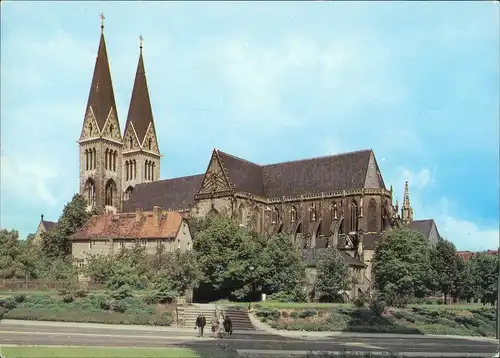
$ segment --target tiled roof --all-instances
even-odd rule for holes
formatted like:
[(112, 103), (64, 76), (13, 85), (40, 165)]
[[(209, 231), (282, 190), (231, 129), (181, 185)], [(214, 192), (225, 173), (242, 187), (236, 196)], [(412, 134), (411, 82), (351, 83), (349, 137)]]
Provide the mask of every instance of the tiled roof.
[(149, 94), (145, 72), (142, 50), (141, 51), (137, 67), (128, 114), (125, 129), (125, 134), (132, 122), (141, 145), (143, 141), (150, 123), (153, 127), (154, 131), (154, 124), (152, 111)]
[(419, 232), (423, 234), (425, 238), (429, 238), (432, 228), (435, 224), (433, 219), (428, 219), (424, 220), (415, 220), (411, 222), (410, 227), (413, 230)]
[[(307, 266), (315, 266), (320, 258), (326, 253), (327, 248), (311, 248), (307, 249), (302, 249), (302, 256)], [(338, 250), (342, 257), (349, 266), (360, 267), (366, 267), (366, 265), (358, 259), (355, 258), (349, 255), (347, 252)]]
[(461, 256), (465, 262), (469, 261), (475, 253), (474, 252), (466, 251), (457, 251), (457, 255)]
[(139, 220), (136, 219), (136, 213), (127, 213), (115, 214), (111, 213), (100, 215), (95, 215), (90, 218), (83, 227), (72, 236), (72, 240), (77, 240), (99, 238), (132, 238), (136, 239), (147, 238), (172, 238), (176, 237), (183, 219), (179, 213), (175, 212), (163, 212), (159, 221), (158, 225), (155, 225), (153, 212), (142, 212)]
[(43, 220), (42, 223), (44, 227), (47, 232), (53, 229), (53, 228), (56, 224), (56, 222), (48, 221)]
[(91, 107), (101, 131), (102, 130), (108, 116), (110, 109), (113, 108), (116, 110), (116, 106), (108, 58), (104, 36), (105, 35), (101, 34), (99, 46), (90, 90), (88, 100), (86, 114), (90, 106)]
[(266, 195), (264, 185), (261, 166), (256, 164), (221, 151), (217, 151), (220, 159), (226, 169), (230, 179), (238, 191), (247, 192), (255, 195), (264, 196)]
[(194, 196), (200, 189), (204, 174), (170, 179), (136, 185), (130, 199), (124, 202), (123, 207), (123, 212), (132, 212), (137, 209), (152, 210), (153, 206), (159, 206), (168, 210), (173, 210), (188, 209), (194, 202)]

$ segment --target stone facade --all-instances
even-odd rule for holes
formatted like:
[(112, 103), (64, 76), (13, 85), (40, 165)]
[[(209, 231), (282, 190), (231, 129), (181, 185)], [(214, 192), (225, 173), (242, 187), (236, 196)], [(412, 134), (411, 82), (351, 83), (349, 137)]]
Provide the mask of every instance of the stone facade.
[(42, 213), (40, 222), (34, 235), (33, 242), (37, 244), (40, 244), (42, 239), (42, 234), (51, 230), (56, 224), (55, 222), (49, 221), (44, 220), (44, 216)]

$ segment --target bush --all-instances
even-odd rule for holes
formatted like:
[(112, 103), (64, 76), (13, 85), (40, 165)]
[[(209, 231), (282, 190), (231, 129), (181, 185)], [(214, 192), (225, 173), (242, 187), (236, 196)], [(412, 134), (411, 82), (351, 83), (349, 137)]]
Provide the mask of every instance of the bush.
[(365, 303), (365, 300), (363, 296), (356, 298), (353, 302), (353, 304), (354, 306), (359, 308), (364, 307)]
[(110, 293), (110, 295), (113, 299), (118, 300), (122, 300), (128, 297), (132, 297), (132, 291), (129, 285), (123, 285), (116, 290)]
[(2, 303), (3, 308), (4, 306), (5, 311), (8, 311), (16, 308), (17, 307), (17, 303), (14, 297), (8, 297), (8, 298), (3, 300)]
[(161, 326), (171, 326), (173, 322), (173, 318), (171, 313), (169, 312), (164, 312), (160, 314), (155, 316), (155, 317), (151, 323), (154, 325)]
[(67, 294), (63, 296), (62, 300), (66, 303), (70, 303), (74, 301), (74, 296), (71, 294)]
[(305, 318), (314, 316), (318, 314), (318, 312), (314, 309), (308, 309), (301, 311), (298, 315), (298, 317), (303, 319)]
[(2, 307), (0, 307), (0, 321), (2, 319), (5, 312), (5, 309)]
[(114, 300), (110, 302), (109, 307), (111, 310), (116, 312), (123, 313), (125, 312), (127, 308), (124, 302), (123, 302), (119, 300)]
[(80, 298), (84, 298), (88, 296), (88, 291), (83, 289), (80, 289), (75, 292), (75, 296)]
[(369, 308), (375, 315), (380, 316), (384, 313), (386, 309), (386, 305), (385, 301), (378, 297), (374, 297), (370, 302)]
[(256, 312), (256, 316), (259, 317), (266, 319), (272, 320), (276, 320), (280, 318), (280, 311), (276, 309), (261, 309)]
[(21, 303), (25, 301), (27, 297), (28, 296), (24, 293), (19, 293), (21, 294), (18, 294), (14, 296), (14, 299), (17, 303)]

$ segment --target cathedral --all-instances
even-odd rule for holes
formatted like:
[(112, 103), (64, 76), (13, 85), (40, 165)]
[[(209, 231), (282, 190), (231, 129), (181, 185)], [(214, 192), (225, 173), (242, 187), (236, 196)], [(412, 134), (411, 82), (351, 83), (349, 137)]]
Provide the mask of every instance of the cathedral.
[(231, 216), (243, 226), (262, 234), (288, 233), (292, 243), (302, 249), (305, 259), (313, 263), (323, 248), (336, 246), (359, 277), (359, 290), (364, 291), (370, 284), (371, 258), (384, 230), (401, 223), (414, 226), (429, 237), (432, 230), (439, 236), (433, 220), (414, 221), (406, 183), (401, 215), (397, 204), (393, 205), (392, 187), (387, 190), (373, 150), (369, 149), (335, 155), (264, 165), (254, 163), (216, 149), (212, 153), (205, 172), (190, 176), (160, 180), (160, 153), (149, 94), (141, 43), (136, 73), (123, 135), (118, 117), (104, 35), (104, 26), (101, 26), (101, 36), (79, 143), (80, 163), (80, 193), (87, 198), (89, 209), (96, 209), (99, 213), (150, 211), (155, 207), (197, 217), (215, 214)]

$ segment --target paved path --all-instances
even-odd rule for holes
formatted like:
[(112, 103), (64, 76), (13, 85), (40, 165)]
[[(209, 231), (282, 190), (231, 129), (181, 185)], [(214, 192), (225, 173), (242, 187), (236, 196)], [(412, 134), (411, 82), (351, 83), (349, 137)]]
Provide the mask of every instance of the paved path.
[(70, 324), (51, 322), (1, 321), (0, 326), (0, 345), (61, 345), (123, 347), (163, 347), (184, 346), (201, 353), (223, 349), (228, 356), (234, 357), (238, 355), (263, 356), (304, 355), (311, 351), (330, 352), (339, 352), (345, 350), (383, 352), (404, 352), (407, 356), (430, 357), (440, 356), (455, 357), (492, 357), (497, 348), (495, 342), (462, 339), (427, 337), (374, 335), (352, 336), (345, 334), (340, 336), (306, 339), (279, 336), (260, 331), (252, 332), (236, 332), (232, 336), (217, 340), (212, 337), (198, 338), (194, 329), (178, 329), (166, 327), (144, 327), (86, 324)]

